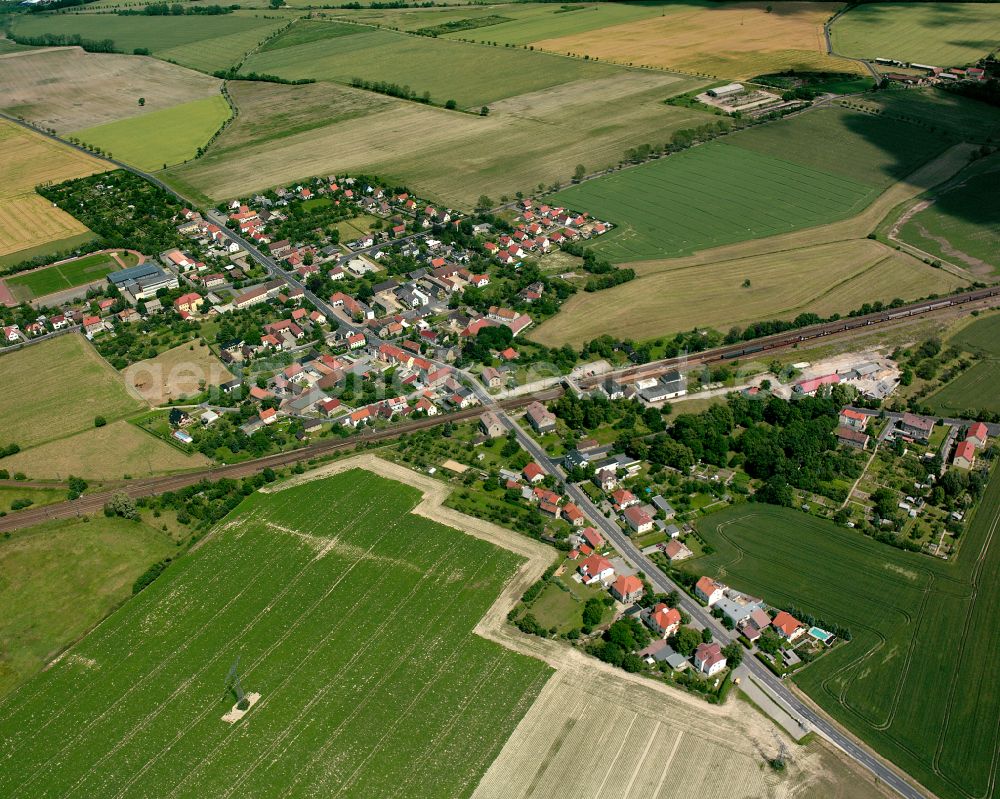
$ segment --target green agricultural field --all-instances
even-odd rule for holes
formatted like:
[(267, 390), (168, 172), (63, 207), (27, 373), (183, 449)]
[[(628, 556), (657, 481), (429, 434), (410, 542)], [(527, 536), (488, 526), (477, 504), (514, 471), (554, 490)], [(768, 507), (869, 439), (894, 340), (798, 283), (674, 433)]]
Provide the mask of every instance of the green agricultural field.
[(568, 188), (552, 197), (557, 202), (617, 224), (618, 229), (599, 240), (594, 248), (615, 261), (633, 261), (680, 255), (715, 246), (768, 236), (831, 222), (857, 214), (893, 182), (904, 177), (947, 146), (943, 138), (899, 122), (877, 119), (861, 113), (826, 109), (750, 129), (634, 168)]
[(0, 257), (0, 270), (28, 261), (35, 257), (42, 255), (50, 256), (56, 254), (82, 249), (92, 249), (92, 245), (96, 242), (96, 235), (88, 231), (84, 233), (53, 241), (40, 245), (20, 250)]
[(700, 532), (717, 552), (684, 565), (690, 572), (716, 576), (733, 586), (764, 597), (769, 603), (794, 607), (851, 629), (853, 640), (797, 673), (794, 681), (827, 712), (943, 799), (997, 798), (995, 753), (1000, 745), (1000, 694), (993, 689), (1000, 677), (994, 632), (1000, 622), (1000, 587), (993, 578), (1000, 567), (1000, 540), (993, 534), (1000, 518), (1000, 478), (994, 476), (962, 542), (957, 558), (947, 562), (890, 548), (833, 523), (780, 507), (740, 504), (699, 521)]
[(832, 28), (834, 50), (846, 56), (872, 59), (881, 57), (946, 67), (970, 63), (995, 50), (1000, 39), (1000, 6), (987, 3), (893, 3), (864, 3), (852, 8), (835, 22)]
[(926, 399), (926, 403), (934, 412), (942, 415), (964, 417), (968, 410), (978, 411), (982, 410), (1000, 413), (1000, 362), (993, 360), (977, 363), (954, 380)]
[[(26, 301), (100, 280), (110, 273), (122, 268), (118, 261), (108, 253), (96, 253), (81, 258), (9, 277), (4, 281), (18, 300)], [(123, 252), (122, 256), (127, 265), (134, 265), (136, 258)]]
[(71, 333), (27, 348), (0, 356), (0, 381), (8, 385), (25, 385), (26, 375), (30, 375), (31, 401), (26, 403), (24, 393), (16, 391), (5, 392), (0, 398), (0, 413), (5, 423), (0, 444), (16, 443), (22, 448), (58, 439), (93, 427), (95, 416), (102, 415), (109, 423), (141, 410), (145, 406), (128, 393), (120, 375), (111, 368), (82, 336)]
[(117, 605), (130, 596), (132, 583), (146, 569), (174, 549), (167, 535), (143, 523), (97, 517), (51, 522), (24, 530), (0, 541), (0, 603), (6, 609), (0, 617), (0, 696), (5, 695), (38, 672), (65, 647), (83, 635)]
[(948, 343), (952, 346), (964, 351), (987, 357), (992, 357), (1000, 359), (1000, 314), (994, 313), (976, 320), (949, 339)]
[(954, 183), (932, 197), (933, 203), (912, 216), (900, 228), (899, 237), (912, 245), (982, 276), (991, 277), (1000, 271), (1000, 192), (996, 189), (1000, 178), (1000, 159), (994, 158), (975, 164)]
[(272, 32), (287, 22), (280, 19), (268, 19), (245, 12), (215, 16), (121, 16), (102, 14), (21, 15), (14, 21), (13, 30), (17, 36), (38, 36), (48, 33), (60, 35), (79, 34), (83, 39), (94, 40), (111, 39), (118, 50), (129, 53), (138, 48), (147, 48), (157, 57), (206, 72), (225, 69), (238, 63), (246, 52), (255, 47)]
[(220, 94), (147, 114), (76, 131), (72, 135), (86, 143), (100, 147), (117, 159), (147, 171), (153, 171), (194, 158), (198, 149), (206, 144), (231, 115), (231, 108)]
[[(307, 484), (249, 497), (200, 549), (184, 558), (71, 649), (64, 659), (0, 703), (0, 740), (5, 756), (0, 792), (6, 796), (79, 793), (89, 796), (145, 796), (153, 785), (159, 796), (412, 796), (449, 798), (469, 795), (552, 672), (544, 663), (509, 651), (472, 633), (518, 565), (518, 556), (410, 512), (421, 498), (418, 490), (357, 470)], [(244, 719), (231, 725), (222, 719), (235, 702), (224, 690), (227, 672), (239, 656), (242, 687), (261, 696)]]
[[(408, 86), (419, 94), (429, 92), (432, 101), (440, 105), (453, 98), (460, 107), (475, 109), (498, 100), (583, 79), (593, 80), (619, 73), (622, 68), (517, 49), (498, 48), (357, 26), (354, 35), (344, 35), (343, 24), (303, 20), (275, 39), (269, 50), (250, 55), (242, 71), (272, 74), (291, 79), (311, 78), (347, 83), (356, 78)], [(286, 36), (294, 41), (305, 39), (307, 43), (284, 46)], [(315, 39), (327, 30), (329, 36)]]
[(996, 107), (935, 87), (888, 90), (859, 97), (851, 97), (846, 102), (890, 117), (914, 122), (926, 128), (944, 131), (958, 139), (979, 143), (1000, 140), (1000, 108)]

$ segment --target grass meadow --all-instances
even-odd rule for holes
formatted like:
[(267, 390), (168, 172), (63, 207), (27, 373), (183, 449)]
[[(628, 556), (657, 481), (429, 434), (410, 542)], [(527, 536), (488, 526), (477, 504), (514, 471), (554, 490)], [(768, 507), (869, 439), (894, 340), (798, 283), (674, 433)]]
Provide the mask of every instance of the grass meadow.
[(901, 123), (838, 109), (823, 109), (730, 135), (704, 145), (563, 190), (552, 197), (557, 202), (615, 223), (618, 229), (598, 240), (594, 248), (616, 262), (635, 261), (682, 255), (707, 248), (820, 225), (857, 214), (894, 181), (900, 180), (946, 147), (943, 137)]
[[(447, 100), (455, 100), (459, 107), (475, 109), (502, 99), (540, 90), (576, 80), (591, 80), (616, 74), (619, 67), (564, 58), (527, 50), (489, 47), (360, 26), (346, 26), (340, 23), (302, 20), (268, 44), (270, 49), (249, 56), (242, 70), (273, 74), (290, 79), (311, 78), (346, 83), (357, 77), (372, 81), (383, 81), (409, 86), (419, 94), (427, 92), (435, 103), (443, 105)], [(346, 27), (356, 31), (345, 36)], [(286, 38), (295, 43), (284, 47)]]
[(14, 33), (23, 36), (35, 36), (47, 33), (68, 35), (77, 34), (88, 40), (112, 39), (118, 50), (129, 53), (138, 48), (147, 48), (154, 56), (205, 72), (225, 69), (238, 63), (246, 52), (255, 47), (273, 31), (286, 23), (280, 19), (269, 19), (246, 12), (212, 16), (197, 15), (185, 16), (123, 16), (100, 14), (20, 15), (13, 24)]
[(1000, 675), (993, 632), (1000, 623), (1000, 588), (992, 577), (1000, 567), (1000, 539), (994, 536), (1000, 515), (1000, 480), (994, 475), (962, 541), (959, 556), (948, 562), (890, 548), (851, 530), (789, 509), (760, 505), (737, 505), (701, 520), (699, 531), (717, 552), (684, 565), (691, 572), (719, 577), (732, 586), (764, 597), (771, 604), (790, 605), (850, 628), (853, 640), (797, 673), (794, 682), (828, 713), (943, 799), (998, 796), (995, 753), (1000, 745), (1000, 695), (993, 689)]
[[(420, 499), (418, 490), (363, 472), (351, 472), (246, 500), (200, 549), (184, 558), (71, 649), (61, 661), (0, 703), (0, 736), (8, 765), (0, 775), (0, 791), (5, 795), (80, 792), (84, 795), (142, 796), (155, 784), (157, 795), (194, 796), (415, 795), (448, 798), (469, 794), (552, 673), (546, 665), (475, 636), (473, 629), (519, 565), (514, 554), (410, 512)], [(243, 689), (262, 694), (245, 719), (230, 726), (220, 718), (235, 702), (224, 689), (227, 671), (238, 656)]]
[(120, 375), (105, 362), (80, 334), (67, 334), (0, 357), (0, 378), (7, 385), (31, 385), (31, 401), (25, 401), (25, 393), (18, 391), (5, 392), (0, 398), (0, 415), (5, 421), (5, 444), (15, 442), (24, 450), (28, 447), (55, 440), (94, 427), (94, 418), (100, 414), (111, 422), (143, 409), (143, 404), (128, 394)]
[(0, 602), (5, 609), (0, 621), (0, 698), (38, 672), (65, 647), (83, 635), (121, 602), (131, 595), (132, 582), (147, 568), (174, 549), (167, 535), (145, 524), (101, 517), (50, 522), (18, 532), (0, 541)]
[(231, 110), (226, 100), (220, 94), (138, 116), (76, 131), (72, 134), (87, 144), (95, 145), (112, 154), (115, 158), (147, 171), (153, 171), (194, 158), (198, 149), (206, 144), (230, 116)]
[(847, 56), (872, 59), (882, 57), (945, 67), (958, 66), (973, 62), (996, 49), (1000, 36), (1000, 7), (986, 3), (965, 3), (935, 2), (899, 3), (864, 3), (853, 8), (835, 22), (831, 29), (835, 51)]
[(851, 97), (847, 102), (879, 114), (914, 122), (924, 127), (945, 131), (958, 139), (980, 143), (1000, 140), (1000, 108), (934, 87), (883, 91), (869, 95)]
[[(121, 268), (119, 262), (109, 253), (96, 253), (81, 258), (9, 277), (4, 280), (17, 299), (25, 301), (100, 280), (108, 274)], [(123, 252), (121, 255), (128, 265), (135, 265), (136, 257)]]
[[(973, 353), (983, 359), (925, 400), (939, 414), (965, 417), (970, 410), (983, 410), (1000, 412), (1000, 316), (994, 313), (974, 321), (949, 339), (950, 345), (963, 351)], [(971, 418), (977, 414), (968, 414)]]
[(1000, 271), (1000, 193), (996, 190), (1000, 178), (1000, 159), (995, 157), (972, 165), (964, 177), (933, 196), (933, 203), (912, 216), (900, 228), (899, 237), (904, 241), (982, 276), (991, 277)]
[(91, 232), (72, 216), (56, 208), (33, 190), (39, 183), (64, 181), (104, 171), (109, 167), (106, 163), (7, 121), (0, 119), (0, 165), (3, 171), (3, 179), (0, 183), (0, 256), (16, 255), (27, 250), (36, 255), (39, 247), (52, 246)]

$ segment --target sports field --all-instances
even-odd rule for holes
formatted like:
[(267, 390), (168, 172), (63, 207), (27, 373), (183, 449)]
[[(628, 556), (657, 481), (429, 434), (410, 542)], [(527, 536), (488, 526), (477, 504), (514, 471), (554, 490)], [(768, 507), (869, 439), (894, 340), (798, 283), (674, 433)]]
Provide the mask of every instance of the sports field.
[[(128, 55), (88, 53), (78, 48), (31, 49), (11, 57), (0, 57), (0, 96), (5, 113), (30, 120), (62, 134), (160, 110), (218, 94), (220, 83), (219, 79), (152, 58)], [(146, 101), (139, 106), (139, 97)]]
[(152, 171), (194, 158), (198, 149), (206, 144), (230, 116), (231, 110), (224, 97), (216, 95), (167, 108), (148, 114), (77, 131), (72, 134), (82, 141), (99, 147), (116, 158), (146, 171)]
[(0, 414), (5, 420), (5, 443), (15, 442), (23, 448), (58, 439), (93, 427), (95, 416), (102, 415), (110, 422), (141, 410), (144, 405), (128, 394), (120, 375), (105, 362), (81, 335), (67, 334), (0, 357), (0, 381), (7, 385), (23, 385), (26, 375), (30, 375), (31, 401), (26, 403), (24, 393), (16, 391), (4, 392), (0, 397)]
[(850, 62), (826, 56), (822, 25), (842, 5), (838, 3), (810, 2), (719, 2), (703, 1), (664, 4), (657, 16), (579, 33), (554, 31), (533, 44), (545, 50), (597, 57), (603, 61), (652, 66), (728, 78), (744, 78), (787, 69), (825, 71), (857, 70)]
[(85, 226), (68, 214), (54, 207), (33, 190), (37, 184), (49, 182), (59, 182), (104, 171), (108, 168), (107, 164), (7, 121), (0, 120), (0, 166), (3, 176), (0, 186), (0, 257), (23, 251), (75, 237), (89, 232)]
[(1000, 193), (996, 190), (1000, 178), (1000, 160), (995, 156), (971, 166), (966, 177), (933, 196), (932, 203), (911, 216), (899, 229), (899, 237), (904, 241), (945, 260), (968, 269), (975, 274), (990, 278), (1000, 271)]
[(618, 229), (598, 240), (594, 248), (614, 261), (632, 261), (686, 254), (702, 249), (819, 225), (857, 214), (891, 183), (904, 177), (947, 146), (941, 137), (906, 124), (831, 107), (748, 130), (646, 164), (568, 188), (552, 197), (559, 203), (615, 223)]
[[(270, 49), (251, 55), (243, 67), (244, 72), (256, 71), (291, 79), (310, 78), (348, 83), (356, 77), (372, 81), (382, 81), (408, 86), (419, 94), (428, 92), (435, 103), (443, 105), (448, 99), (455, 100), (459, 107), (477, 109), (484, 104), (582, 79), (594, 80), (619, 73), (619, 67), (564, 58), (527, 50), (479, 45), (407, 34), (362, 26), (346, 26), (340, 23), (302, 20), (270, 43)], [(305, 39), (305, 43), (283, 46), (286, 36), (294, 42)], [(324, 32), (330, 35), (318, 39)]]
[[(43, 268), (5, 278), (3, 282), (10, 288), (17, 300), (26, 301), (100, 280), (111, 272), (122, 268), (122, 264), (109, 253), (102, 252)], [(123, 252), (118, 255), (126, 265), (134, 265), (137, 261), (135, 256)]]
[(830, 714), (942, 798), (998, 797), (996, 752), (1000, 746), (1000, 695), (993, 688), (1000, 676), (992, 632), (1000, 622), (1000, 587), (993, 578), (1000, 566), (1000, 479), (994, 476), (963, 540), (957, 559), (947, 562), (881, 545), (855, 531), (788, 509), (746, 504), (726, 509), (699, 522), (699, 530), (717, 553), (685, 564), (694, 573), (709, 574), (779, 605), (792, 605), (850, 628), (853, 640), (797, 673), (794, 681)]
[(21, 15), (14, 21), (13, 30), (19, 36), (37, 36), (45, 34), (68, 35), (77, 34), (88, 40), (112, 39), (117, 50), (130, 53), (137, 48), (146, 48), (156, 57), (209, 73), (231, 67), (241, 60), (244, 54), (264, 40), (271, 32), (285, 24), (288, 20), (268, 18), (248, 12), (237, 12), (231, 14), (211, 16), (202, 15), (182, 16), (122, 16), (103, 14)]
[(175, 549), (167, 535), (144, 524), (101, 516), (89, 520), (77, 519), (47, 523), (16, 533), (12, 538), (0, 539), (0, 602), (5, 609), (0, 622), (0, 697), (39, 672), (63, 648), (79, 638), (131, 593), (132, 582), (148, 567)]
[(989, 3), (893, 3), (865, 3), (854, 7), (835, 22), (831, 28), (834, 50), (848, 56), (872, 59), (880, 57), (945, 67), (959, 66), (974, 62), (985, 55), (996, 50), (1000, 37), (1000, 7)]
[(909, 299), (953, 291), (967, 283), (942, 270), (934, 269), (920, 261), (869, 239), (853, 239), (741, 257), (712, 259), (691, 263), (683, 259), (634, 265), (639, 275), (634, 281), (600, 292), (579, 292), (568, 300), (557, 315), (546, 321), (529, 337), (548, 346), (578, 345), (603, 333), (639, 341), (705, 326), (723, 331), (764, 319), (791, 319), (805, 311), (825, 315), (852, 311), (867, 302)]
[(619, 70), (610, 77), (569, 83), (493, 103), (488, 117), (451, 112), (343, 87), (313, 85), (268, 87), (234, 84), (233, 97), (241, 111), (235, 122), (214, 142), (205, 158), (167, 170), (166, 179), (188, 195), (218, 201), (318, 174), (372, 173), (420, 188), (423, 196), (457, 207), (472, 208), (482, 193), (496, 199), (505, 194), (535, 191), (538, 183), (568, 182), (579, 163), (594, 171), (619, 162), (628, 147), (666, 140), (676, 128), (694, 127), (716, 118), (702, 111), (663, 104), (663, 99), (704, 83), (668, 73)]
[[(153, 784), (159, 796), (383, 796), (405, 794), (447, 798), (469, 794), (552, 673), (543, 662), (517, 654), (473, 634), (474, 628), (518, 567), (517, 555), (410, 512), (421, 498), (418, 490), (356, 470), (270, 494), (251, 495), (206, 544), (177, 564), (69, 651), (68, 656), (0, 703), (0, 737), (8, 764), (0, 775), (0, 791), (6, 795), (79, 792), (84, 795), (144, 796)], [(261, 696), (243, 720), (230, 724), (221, 719), (235, 701), (224, 689), (227, 672), (238, 657), (243, 689)]]

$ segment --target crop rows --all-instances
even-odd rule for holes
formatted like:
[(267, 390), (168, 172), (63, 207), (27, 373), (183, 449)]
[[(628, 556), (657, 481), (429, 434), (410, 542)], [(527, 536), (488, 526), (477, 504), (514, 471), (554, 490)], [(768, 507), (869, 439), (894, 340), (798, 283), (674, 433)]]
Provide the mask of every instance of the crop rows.
[[(185, 559), (82, 642), (73, 653), (96, 664), (86, 669), (79, 658), (59, 663), (0, 706), (0, 744), (12, 767), (0, 774), (0, 793), (6, 796), (138, 796), (155, 784), (157, 796), (296, 796), (308, 794), (389, 795), (405, 784), (425, 796), (460, 796), (470, 791), (549, 676), (547, 666), (509, 652), (470, 634), (517, 564), (511, 554), (409, 513), (417, 492), (364, 473), (354, 472), (249, 500), (199, 553)], [(234, 701), (222, 696), (224, 675), (238, 654), (244, 688), (263, 694), (246, 719), (230, 727), (219, 719)]]
[(994, 578), (1000, 565), (1000, 537), (995, 535), (1000, 515), (1000, 479), (993, 477), (954, 561), (943, 562), (918, 554), (897, 551), (829, 523), (774, 507), (734, 508), (711, 516), (701, 527), (717, 553), (691, 567), (703, 572), (721, 574), (732, 585), (764, 596), (770, 603), (795, 606), (851, 629), (854, 639), (797, 674), (796, 682), (827, 711), (942, 797), (995, 797), (1000, 699), (992, 687), (1000, 677), (992, 633), (1000, 622), (1000, 591)]

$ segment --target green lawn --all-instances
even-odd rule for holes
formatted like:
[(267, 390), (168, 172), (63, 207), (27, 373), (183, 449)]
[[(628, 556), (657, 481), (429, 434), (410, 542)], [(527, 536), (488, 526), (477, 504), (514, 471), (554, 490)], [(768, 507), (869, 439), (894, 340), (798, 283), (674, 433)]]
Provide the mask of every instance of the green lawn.
[(594, 248), (617, 262), (684, 255), (698, 250), (832, 222), (859, 213), (888, 185), (913, 171), (948, 144), (941, 137), (906, 124), (839, 109), (825, 109), (734, 134), (634, 168), (568, 188), (554, 196), (555, 201), (615, 223), (619, 229), (600, 239)]
[(794, 681), (829, 714), (944, 799), (993, 798), (1000, 794), (991, 776), (991, 761), (1000, 745), (1000, 694), (994, 689), (1000, 676), (994, 632), (1000, 622), (1000, 587), (993, 578), (1000, 567), (1000, 541), (992, 534), (1000, 515), (1000, 479), (994, 476), (963, 540), (957, 558), (947, 562), (890, 548), (846, 528), (788, 509), (743, 503), (699, 521), (699, 531), (717, 552), (684, 565), (694, 573), (716, 575), (732, 586), (763, 596), (771, 604), (791, 606), (851, 629), (853, 640), (797, 673)]
[(111, 39), (119, 50), (130, 53), (137, 48), (147, 48), (155, 56), (206, 72), (225, 69), (238, 63), (246, 52), (259, 44), (273, 31), (288, 21), (281, 19), (270, 19), (245, 12), (212, 16), (197, 15), (185, 16), (122, 16), (102, 14), (19, 15), (13, 26), (14, 33), (23, 36), (36, 36), (48, 33), (60, 35), (77, 34), (88, 40)]
[(881, 57), (946, 67), (970, 63), (995, 50), (1000, 39), (1000, 6), (987, 3), (898, 3), (869, 3), (856, 6), (836, 21), (832, 27), (834, 49), (843, 55), (871, 59)]
[(195, 157), (198, 149), (206, 144), (232, 113), (229, 106), (221, 94), (145, 114), (77, 131), (72, 134), (84, 142), (99, 147), (116, 158), (144, 170), (151, 171), (187, 161)]
[(44, 505), (62, 501), (67, 498), (67, 490), (59, 488), (23, 488), (16, 486), (0, 486), (0, 511), (9, 512), (15, 512), (11, 505), (19, 501), (30, 500), (33, 506)]
[[(232, 791), (256, 797), (420, 795), (448, 799), (470, 793), (552, 672), (546, 665), (478, 637), (472, 631), (519, 564), (514, 554), (409, 512), (421, 498), (417, 490), (363, 472), (353, 471), (302, 486), (249, 497), (202, 548), (187, 556), (70, 650), (69, 655), (0, 704), (0, 740), (5, 756), (0, 793), (145, 796), (154, 784), (156, 795), (220, 796)], [(224, 690), (227, 671), (239, 656), (242, 687), (262, 695), (245, 720), (231, 726), (220, 719), (235, 702)]]
[[(599, 78), (621, 73), (621, 68), (519, 49), (498, 48), (356, 26), (356, 33), (344, 36), (343, 24), (302, 20), (275, 39), (268, 51), (252, 54), (242, 70), (273, 74), (289, 79), (312, 78), (347, 83), (356, 78), (408, 86), (419, 94), (429, 92), (432, 100), (440, 105), (453, 98), (461, 108), (475, 108), (508, 97), (547, 88), (574, 80)], [(285, 47), (286, 37), (294, 43)]]
[(26, 301), (49, 294), (100, 280), (108, 274), (121, 268), (119, 264), (110, 254), (97, 253), (71, 261), (6, 278), (5, 282), (19, 299)]
[(165, 534), (141, 523), (96, 517), (91, 520), (81, 519), (51, 522), (16, 533), (10, 539), (0, 539), (0, 604), (5, 610), (0, 616), (0, 696), (5, 695), (35, 674), (64, 647), (83, 635), (120, 602), (129, 596), (135, 578), (174, 548)]

